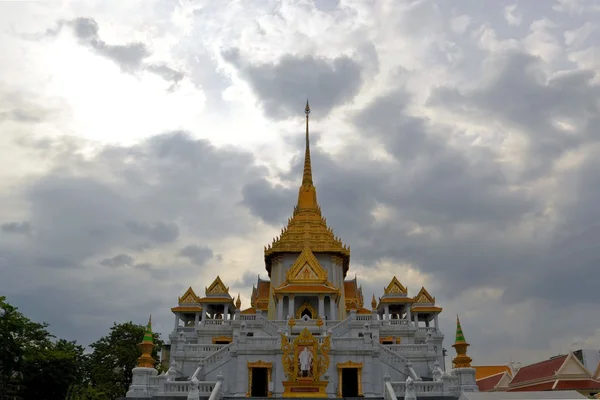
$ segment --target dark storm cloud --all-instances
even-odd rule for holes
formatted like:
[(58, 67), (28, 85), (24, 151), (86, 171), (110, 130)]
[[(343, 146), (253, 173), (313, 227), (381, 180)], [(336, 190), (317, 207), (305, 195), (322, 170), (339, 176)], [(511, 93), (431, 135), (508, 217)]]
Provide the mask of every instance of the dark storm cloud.
[(319, 110), (320, 115), (325, 115), (333, 108), (349, 101), (356, 95), (362, 83), (362, 67), (351, 58), (343, 56), (332, 59), (326, 59), (309, 56), (299, 58), (289, 55), (284, 56), (275, 64), (252, 65), (243, 59), (238, 49), (231, 49), (223, 53), (223, 57), (238, 69), (248, 81), (258, 97), (267, 116), (274, 119), (285, 119), (298, 114), (299, 96), (310, 98), (312, 108)]
[[(431, 95), (430, 104), (436, 105), (489, 122), (499, 121), (508, 129), (522, 133), (527, 137), (529, 144), (528, 172), (537, 175), (546, 173), (556, 159), (566, 152), (579, 148), (583, 144), (591, 140), (598, 140), (593, 122), (597, 122), (600, 111), (598, 99), (600, 95), (600, 86), (591, 82), (595, 75), (593, 71), (579, 70), (565, 72), (549, 77), (543, 72), (541, 60), (531, 55), (513, 51), (494, 56), (488, 62), (488, 75), (482, 83), (472, 90), (461, 90), (457, 88), (439, 88)], [(563, 121), (575, 127), (576, 133), (563, 130), (556, 123)]]
[(211, 259), (214, 255), (213, 251), (209, 248), (205, 246), (195, 245), (188, 245), (181, 249), (178, 254), (183, 257), (185, 257), (192, 261), (195, 265), (201, 266)]
[[(354, 122), (366, 138), (378, 140), (394, 158), (393, 162), (357, 162), (357, 156), (368, 150), (349, 147), (334, 158), (313, 146), (313, 168), (320, 205), (331, 226), (353, 248), (353, 261), (374, 267), (376, 262), (385, 259), (411, 264), (445, 282), (441, 294), (451, 299), (463, 291), (479, 286), (509, 288), (503, 300), (510, 303), (535, 298), (555, 301), (564, 305), (594, 301), (589, 294), (600, 284), (593, 271), (600, 258), (600, 252), (594, 244), (600, 242), (600, 228), (584, 230), (592, 239), (586, 244), (577, 237), (576, 227), (586, 227), (585, 221), (598, 221), (596, 206), (600, 193), (594, 168), (573, 170), (573, 177), (558, 177), (573, 182), (563, 194), (566, 200), (555, 204), (558, 213), (565, 218), (564, 224), (551, 223), (544, 213), (548, 202), (525, 188), (534, 182), (531, 174), (510, 178), (496, 149), (469, 146), (457, 149), (449, 139), (456, 129), (409, 115), (404, 105), (411, 101), (403, 91), (395, 91), (376, 99), (355, 116)], [(563, 152), (578, 147), (592, 138), (590, 129), (597, 113), (597, 88), (589, 80), (589, 72), (581, 71), (560, 75), (545, 83), (539, 79), (540, 71), (531, 57), (514, 54), (497, 66), (497, 72), (478, 89), (464, 95), (454, 89), (441, 89), (432, 97), (431, 104), (451, 111), (478, 113), (484, 118), (496, 118), (522, 129), (532, 137), (528, 150), (535, 158), (526, 161), (538, 169), (540, 159), (551, 161)], [(284, 212), (295, 190), (269, 189), (267, 181), (250, 183), (244, 188), (245, 202), (254, 213), (273, 225), (283, 225), (291, 212)], [(583, 127), (572, 138), (556, 131), (551, 120), (558, 116), (575, 121)], [(302, 156), (295, 158), (291, 172), (282, 177), (300, 185)], [(580, 290), (576, 296), (558, 290), (567, 282), (573, 285), (583, 281), (589, 290)], [(372, 214), (381, 205), (387, 206), (392, 213), (381, 221)], [(568, 238), (577, 243), (577, 250), (557, 245)], [(537, 172), (549, 177), (552, 172), (547, 165)]]
[(158, 64), (145, 62), (152, 54), (151, 50), (143, 42), (133, 42), (125, 44), (108, 44), (100, 38), (100, 29), (96, 20), (88, 17), (81, 17), (66, 21), (59, 21), (56, 28), (46, 30), (46, 36), (55, 37), (65, 25), (71, 28), (75, 36), (81, 44), (92, 49), (98, 54), (116, 63), (124, 72), (134, 73), (141, 70), (145, 70), (155, 74), (175, 85), (184, 78), (183, 73), (163, 63)]
[(12, 222), (4, 223), (0, 225), (0, 229), (4, 232), (8, 233), (21, 234), (29, 235), (33, 231), (30, 223), (26, 221), (23, 222)]

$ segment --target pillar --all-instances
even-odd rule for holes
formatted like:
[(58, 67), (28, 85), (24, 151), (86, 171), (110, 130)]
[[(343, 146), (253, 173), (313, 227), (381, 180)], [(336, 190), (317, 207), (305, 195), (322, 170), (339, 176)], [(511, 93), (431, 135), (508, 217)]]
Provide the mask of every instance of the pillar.
[(206, 319), (207, 313), (206, 308), (207, 308), (206, 304), (203, 304), (202, 307), (202, 319), (201, 323), (204, 324), (206, 323)]
[(435, 314), (434, 318), (435, 328), (436, 331), (439, 331), (439, 327), (438, 314)]
[(290, 294), (288, 298), (289, 298), (289, 303), (288, 308), (289, 308), (288, 312), (291, 318), (295, 318), (295, 311), (294, 298), (295, 298), (294, 294)]
[(277, 320), (282, 320), (284, 319), (283, 314), (283, 297), (280, 295), (278, 295), (277, 298)]
[(229, 320), (229, 305), (226, 304), (224, 307), (224, 312), (223, 319), (225, 320)]
[(414, 314), (414, 319), (415, 327), (418, 327), (419, 323), (419, 318), (418, 320), (419, 314), (417, 313)]
[(175, 318), (174, 331), (177, 332), (179, 323), (179, 316), (176, 314), (175, 313)]
[(324, 319), (324, 297), (323, 295), (319, 295), (318, 302), (318, 316), (323, 319)]
[(412, 318), (410, 305), (406, 305), (407, 309), (407, 319), (409, 322), (412, 321)]
[(330, 319), (335, 321), (337, 318), (335, 314), (335, 309), (336, 307), (335, 300), (333, 296), (329, 296), (330, 302)]
[(385, 320), (389, 320), (390, 318), (389, 311), (389, 307), (387, 304), (384, 309), (385, 309)]
[(195, 314), (195, 322), (194, 324), (195, 328), (198, 328), (199, 324), (199, 319), (200, 315), (197, 311)]

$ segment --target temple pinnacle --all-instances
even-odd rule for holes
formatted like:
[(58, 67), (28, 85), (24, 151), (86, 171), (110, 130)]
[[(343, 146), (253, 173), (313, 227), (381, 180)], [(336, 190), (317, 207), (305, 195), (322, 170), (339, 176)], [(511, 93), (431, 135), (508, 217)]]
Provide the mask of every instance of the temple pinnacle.
[(309, 119), (310, 109), (309, 105), (308, 98), (305, 109), (306, 119), (306, 134), (305, 155), (304, 168), (302, 185), (308, 185), (312, 186), (313, 184), (312, 177), (312, 173), (310, 153), (309, 128)]

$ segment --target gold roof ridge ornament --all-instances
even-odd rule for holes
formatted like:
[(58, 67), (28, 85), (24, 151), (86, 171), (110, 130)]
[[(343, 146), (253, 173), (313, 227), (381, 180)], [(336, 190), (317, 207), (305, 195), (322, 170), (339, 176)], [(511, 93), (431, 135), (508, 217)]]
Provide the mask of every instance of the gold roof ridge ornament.
[(313, 182), (310, 150), (309, 123), (310, 106), (307, 99), (305, 110), (306, 119), (305, 148), (305, 154), (302, 181), (298, 194), (298, 200), (293, 212), (293, 216), (288, 219), (287, 226), (283, 228), (279, 236), (273, 239), (272, 243), (264, 248), (265, 266), (270, 276), (273, 258), (279, 253), (300, 253), (308, 246), (315, 253), (332, 253), (341, 256), (344, 273), (349, 270), (350, 247), (343, 244), (340, 238), (335, 235), (332, 229), (327, 226), (326, 220), (322, 215), (317, 199), (316, 189)]

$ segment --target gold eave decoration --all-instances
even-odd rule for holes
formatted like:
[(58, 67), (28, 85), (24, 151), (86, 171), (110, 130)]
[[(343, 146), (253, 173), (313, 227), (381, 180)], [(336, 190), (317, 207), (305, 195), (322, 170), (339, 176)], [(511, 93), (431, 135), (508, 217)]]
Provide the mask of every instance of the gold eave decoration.
[(435, 305), (435, 297), (431, 296), (427, 290), (423, 287), (422, 287), (419, 292), (414, 298), (414, 302), (417, 303), (422, 304), (426, 304)]
[(186, 304), (190, 304), (199, 303), (198, 298), (191, 286), (190, 286), (182, 296), (178, 298), (178, 304), (181, 305)]
[(286, 281), (291, 284), (300, 283), (306, 283), (315, 284), (313, 283), (327, 284), (328, 277), (327, 272), (323, 269), (311, 250), (308, 240), (309, 238), (305, 237), (304, 247), (301, 253), (292, 266), (286, 273)]
[(406, 295), (408, 293), (407, 288), (402, 285), (398, 279), (394, 276), (387, 287), (384, 290), (384, 294), (402, 294)]
[(225, 286), (220, 277), (218, 275), (215, 280), (213, 282), (209, 287), (205, 288), (205, 296), (208, 296), (212, 294), (229, 294), (229, 288)]
[(205, 297), (200, 299), (199, 298), (199, 302), (205, 304), (229, 304), (234, 305), (234, 303), (233, 299), (224, 297)]
[(336, 294), (339, 298), (340, 294), (340, 291), (334, 287), (326, 285), (320, 284), (307, 284), (303, 285), (297, 284), (286, 284), (274, 289), (274, 294), (293, 294), (297, 293), (322, 294)]

